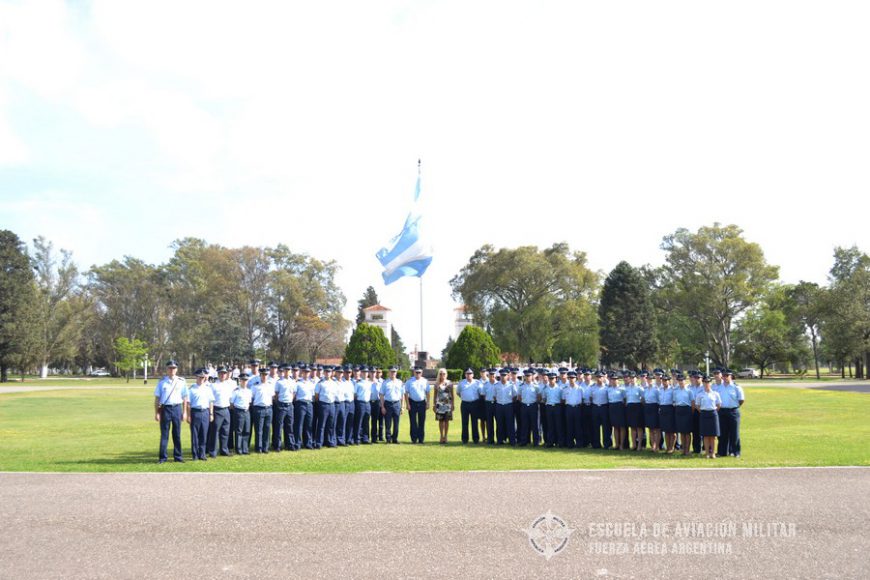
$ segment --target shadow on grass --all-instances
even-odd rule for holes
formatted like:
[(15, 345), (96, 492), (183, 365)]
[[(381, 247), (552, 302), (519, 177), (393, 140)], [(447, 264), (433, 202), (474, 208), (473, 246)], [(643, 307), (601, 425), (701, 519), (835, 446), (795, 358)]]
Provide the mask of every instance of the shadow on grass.
[[(104, 456), (96, 458), (83, 458), (67, 461), (54, 461), (59, 465), (99, 465), (103, 466), (122, 465), (136, 465), (156, 463), (158, 459), (158, 455), (157, 451), (138, 451), (136, 452), (129, 452), (109, 457)], [(184, 456), (185, 461), (190, 460), (189, 453)], [(169, 461), (172, 462), (171, 448), (169, 454)]]

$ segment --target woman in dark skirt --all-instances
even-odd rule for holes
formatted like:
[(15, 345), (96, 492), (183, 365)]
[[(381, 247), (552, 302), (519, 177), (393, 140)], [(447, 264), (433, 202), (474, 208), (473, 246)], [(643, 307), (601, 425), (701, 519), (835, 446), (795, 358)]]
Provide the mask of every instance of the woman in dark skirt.
[(680, 434), (683, 456), (691, 454), (692, 409), (692, 405), (693, 401), (692, 392), (686, 388), (684, 375), (680, 374), (676, 376), (677, 386), (673, 388), (675, 420), (675, 426), (676, 432)]
[(610, 384), (607, 388), (608, 408), (609, 419), (612, 427), (613, 435), (613, 449), (621, 451), (626, 431), (625, 402), (625, 389), (617, 384), (617, 376), (614, 372), (609, 375)]
[(629, 430), (629, 448), (638, 451), (642, 448), (643, 430), (643, 409), (642, 405), (643, 395), (643, 389), (639, 386), (635, 384), (635, 373), (631, 371), (627, 380), (627, 384), (625, 388), (626, 406), (626, 423)]
[(712, 391), (709, 377), (705, 376), (701, 377), (704, 390), (699, 393), (693, 403), (694, 408), (700, 410), (700, 433), (703, 438), (707, 458), (712, 459), (716, 457), (715, 453), (716, 447), (716, 439), (720, 434), (718, 415), (718, 411), (721, 406), (721, 398), (718, 392)]
[(650, 442), (652, 452), (658, 452), (660, 439), (661, 436), (659, 414), (659, 394), (660, 390), (653, 384), (647, 383), (644, 389), (643, 398), (644, 424), (648, 430), (648, 441)]
[(670, 378), (666, 375), (662, 377), (662, 387), (659, 391), (659, 425), (661, 430), (664, 434), (666, 453), (673, 454), (676, 437), (675, 415), (673, 403), (673, 397), (674, 391), (670, 386)]

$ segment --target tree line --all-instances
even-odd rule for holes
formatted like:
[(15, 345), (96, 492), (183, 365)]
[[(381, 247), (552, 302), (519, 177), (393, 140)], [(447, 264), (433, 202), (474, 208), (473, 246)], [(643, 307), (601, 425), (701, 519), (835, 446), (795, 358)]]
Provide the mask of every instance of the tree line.
[(152, 365), (160, 365), (168, 358), (176, 358), (183, 367), (191, 369), (206, 362), (232, 363), (254, 356), (284, 360), (312, 360), (319, 357), (340, 357), (344, 350), (344, 340), (349, 322), (341, 315), (346, 299), (334, 281), (338, 264), (291, 251), (287, 246), (228, 248), (191, 237), (173, 242), (173, 255), (165, 264), (153, 265), (129, 256), (81, 272), (67, 250), (58, 250), (42, 236), (33, 240), (32, 251), (11, 231), (1, 230), (0, 239), (0, 381), (7, 381), (10, 370), (24, 372), (55, 370), (83, 373), (96, 366), (131, 371), (146, 352)]

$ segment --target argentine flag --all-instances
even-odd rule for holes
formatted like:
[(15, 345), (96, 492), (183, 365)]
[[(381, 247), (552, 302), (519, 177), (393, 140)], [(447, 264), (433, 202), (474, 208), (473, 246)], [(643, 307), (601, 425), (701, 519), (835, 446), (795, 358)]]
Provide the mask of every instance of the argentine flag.
[(418, 162), (418, 174), (414, 197), (414, 205), (406, 220), (401, 232), (390, 241), (387, 246), (377, 252), (376, 256), (384, 268), (383, 277), (386, 286), (405, 276), (411, 276), (422, 277), (432, 260), (432, 252), (431, 247), (421, 235), (420, 224), (422, 216), (419, 209), (420, 183), (419, 160)]

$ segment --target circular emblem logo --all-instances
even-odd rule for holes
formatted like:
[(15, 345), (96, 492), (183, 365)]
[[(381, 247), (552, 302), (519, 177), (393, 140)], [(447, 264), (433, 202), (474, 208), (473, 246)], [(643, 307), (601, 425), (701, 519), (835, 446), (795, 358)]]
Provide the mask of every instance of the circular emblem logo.
[(548, 511), (547, 513), (536, 518), (527, 529), (522, 529), (528, 536), (530, 546), (539, 554), (548, 560), (563, 550), (567, 546), (570, 536), (575, 530), (568, 527), (564, 520)]

